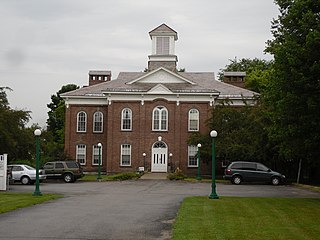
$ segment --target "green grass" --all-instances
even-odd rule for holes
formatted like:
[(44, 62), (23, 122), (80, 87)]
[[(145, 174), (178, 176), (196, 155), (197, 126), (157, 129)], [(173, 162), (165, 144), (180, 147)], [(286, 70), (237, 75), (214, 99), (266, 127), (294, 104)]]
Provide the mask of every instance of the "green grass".
[(173, 240), (201, 239), (220, 240), (245, 240), (249, 239), (260, 240), (264, 239), (273, 240), (309, 240), (320, 239), (320, 199), (300, 199), (278, 198), (248, 198), (222, 197), (217, 200), (213, 200), (206, 197), (192, 197), (185, 199), (178, 213), (173, 229)]
[(11, 211), (16, 209), (25, 207), (45, 202), (46, 201), (57, 199), (62, 197), (62, 195), (52, 194), (44, 194), (41, 196), (33, 196), (32, 193), (12, 193), (0, 192), (0, 214), (3, 213)]

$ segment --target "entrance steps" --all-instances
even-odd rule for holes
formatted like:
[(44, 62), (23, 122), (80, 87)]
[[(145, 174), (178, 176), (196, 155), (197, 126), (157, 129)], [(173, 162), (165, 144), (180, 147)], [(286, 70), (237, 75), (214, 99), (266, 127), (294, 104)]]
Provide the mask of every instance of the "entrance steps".
[(140, 177), (140, 179), (145, 180), (167, 180), (168, 173), (161, 173), (150, 172), (146, 173)]

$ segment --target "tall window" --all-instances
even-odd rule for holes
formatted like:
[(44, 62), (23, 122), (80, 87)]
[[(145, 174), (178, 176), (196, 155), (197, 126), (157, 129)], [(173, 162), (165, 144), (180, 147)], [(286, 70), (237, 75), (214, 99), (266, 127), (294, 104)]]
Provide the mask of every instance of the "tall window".
[(121, 161), (120, 165), (123, 166), (131, 166), (131, 145), (129, 144), (122, 144), (121, 147)]
[(188, 148), (188, 167), (196, 167), (198, 166), (197, 151), (197, 146), (191, 145), (189, 145)]
[(121, 123), (121, 130), (132, 130), (132, 113), (131, 109), (127, 108), (126, 108), (122, 110)]
[(191, 109), (189, 112), (188, 120), (189, 120), (188, 126), (188, 130), (191, 131), (199, 131), (199, 111), (196, 109)]
[(95, 112), (93, 116), (93, 132), (103, 132), (103, 116), (102, 112)]
[(77, 116), (77, 132), (86, 132), (86, 122), (87, 116), (85, 112), (82, 111), (78, 113)]
[(157, 37), (156, 44), (156, 54), (159, 55), (169, 55), (169, 51), (170, 41), (169, 37)]
[(155, 131), (164, 131), (168, 130), (168, 112), (166, 108), (162, 107), (156, 107), (153, 111), (153, 119), (152, 129)]
[(82, 144), (78, 144), (76, 147), (76, 161), (80, 163), (80, 165), (85, 165), (86, 163), (86, 145)]
[[(99, 149), (98, 145), (93, 145), (93, 150), (92, 161), (92, 165), (98, 165), (99, 163)], [(102, 165), (102, 148), (101, 146), (100, 154), (101, 160), (100, 164)]]

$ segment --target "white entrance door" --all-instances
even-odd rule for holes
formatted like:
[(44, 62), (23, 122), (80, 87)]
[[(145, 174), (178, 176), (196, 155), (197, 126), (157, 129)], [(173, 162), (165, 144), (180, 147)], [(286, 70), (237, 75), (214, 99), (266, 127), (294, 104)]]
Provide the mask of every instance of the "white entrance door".
[(165, 143), (159, 141), (154, 144), (152, 148), (152, 156), (151, 171), (154, 172), (167, 172), (168, 156), (168, 152), (167, 147)]

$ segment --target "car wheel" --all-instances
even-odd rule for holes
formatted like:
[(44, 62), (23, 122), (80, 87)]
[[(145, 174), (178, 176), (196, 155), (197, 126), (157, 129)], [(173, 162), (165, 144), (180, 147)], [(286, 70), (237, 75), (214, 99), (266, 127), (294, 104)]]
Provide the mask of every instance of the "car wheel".
[(241, 184), (242, 180), (241, 176), (234, 176), (232, 179), (232, 183), (237, 185)]
[(272, 185), (279, 185), (280, 184), (280, 180), (279, 177), (273, 177), (271, 181)]
[(21, 179), (21, 183), (24, 185), (28, 185), (30, 182), (30, 178), (26, 176), (23, 176)]
[(63, 175), (63, 179), (65, 183), (69, 183), (74, 182), (74, 178), (72, 174), (68, 173), (67, 173)]

